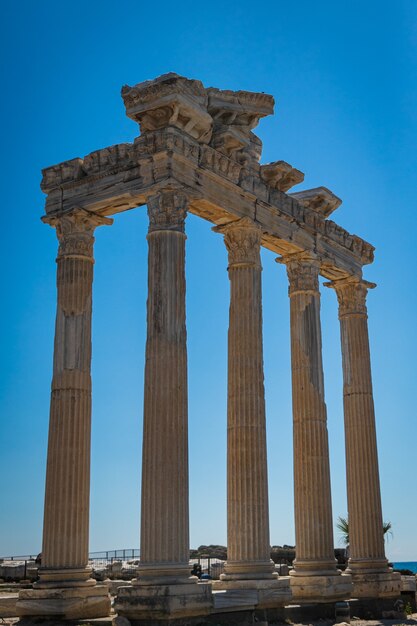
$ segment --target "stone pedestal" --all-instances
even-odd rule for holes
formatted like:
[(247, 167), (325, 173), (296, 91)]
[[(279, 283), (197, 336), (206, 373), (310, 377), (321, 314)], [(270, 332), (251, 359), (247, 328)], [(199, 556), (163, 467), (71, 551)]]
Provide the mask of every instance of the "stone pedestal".
[(187, 354), (185, 316), (185, 222), (188, 198), (180, 191), (164, 191), (148, 199), (149, 231), (147, 326), (144, 402), (144, 433), (143, 438), (140, 561), (137, 579), (132, 587), (119, 589), (116, 605), (119, 614), (134, 619), (181, 617), (188, 615), (203, 615), (209, 608), (210, 589), (205, 587), (203, 592), (197, 583), (198, 579), (190, 576), (189, 555), (188, 459)]
[(196, 578), (188, 584), (159, 584), (151, 585), (137, 584), (130, 587), (119, 587), (115, 605), (115, 612), (131, 620), (140, 620), (141, 624), (147, 621), (153, 622), (154, 620), (163, 621), (175, 619), (205, 616), (210, 613), (212, 605), (212, 598), (211, 585), (207, 583), (198, 583)]
[(352, 594), (352, 580), (350, 574), (333, 574), (328, 576), (316, 574), (306, 576), (300, 575), (295, 568), (290, 572), (291, 590), (294, 602), (302, 604), (311, 602), (316, 603), (326, 603), (350, 598)]
[(344, 388), (344, 408), (349, 534), (350, 559), (347, 571), (351, 573), (354, 587), (353, 593), (355, 597), (379, 598), (399, 595), (401, 587), (400, 575), (389, 569), (385, 552), (377, 448), (367, 317), (366, 299), (368, 288), (375, 288), (374, 284), (355, 277), (344, 279), (325, 284), (335, 289), (338, 299), (341, 336)]
[[(282, 607), (291, 602), (292, 596), (289, 576), (283, 576), (275, 579), (243, 579), (227, 579), (213, 582), (212, 586), (214, 594), (214, 601), (215, 605), (226, 607), (230, 610), (244, 609), (247, 603), (257, 609), (276, 608)], [(216, 592), (225, 592), (222, 597), (216, 596)]]
[(258, 225), (248, 217), (214, 229), (223, 234), (229, 257), (229, 275), (231, 292), (228, 341), (228, 453), (227, 457), (228, 511), (228, 558), (220, 582), (214, 584), (214, 589), (275, 589), (277, 600), (287, 601), (290, 597), (289, 581), (277, 583), (277, 574), (270, 556), (267, 462), (263, 363), (261, 273), (260, 248), (262, 232)]
[(90, 577), (88, 556), (90, 469), (91, 397), (91, 330), (94, 229), (101, 224), (111, 224), (112, 220), (95, 215), (81, 209), (75, 209), (61, 217), (44, 218), (44, 221), (56, 227), (59, 244), (57, 278), (58, 303), (57, 307), (46, 480), (42, 558), (42, 565), (39, 571), (40, 578), (32, 590), (22, 590), (17, 605), (18, 615), (45, 616), (55, 615), (65, 618), (107, 616), (110, 610), (110, 600), (104, 588), (98, 587)]
[(324, 391), (320, 314), (319, 271), (320, 265), (313, 255), (299, 253), (278, 260), (286, 264), (289, 281), (293, 401), (294, 471), (296, 558), (293, 565), (291, 587), (295, 599), (326, 601), (348, 597), (351, 587), (351, 577), (343, 575), (337, 570), (334, 555), (327, 419)]
[(107, 584), (97, 584), (93, 581), (89, 586), (62, 587), (58, 587), (57, 583), (49, 589), (42, 589), (38, 587), (31, 589), (24, 589), (19, 592), (19, 598), (16, 606), (18, 617), (42, 617), (52, 619), (63, 619), (67, 620), (88, 619), (108, 616), (110, 612), (110, 599)]

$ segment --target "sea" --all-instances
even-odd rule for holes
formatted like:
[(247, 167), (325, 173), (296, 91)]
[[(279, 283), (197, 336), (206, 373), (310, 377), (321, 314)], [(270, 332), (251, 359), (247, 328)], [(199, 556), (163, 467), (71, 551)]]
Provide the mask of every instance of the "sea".
[(417, 561), (413, 561), (411, 562), (393, 562), (393, 565), (394, 569), (407, 569), (417, 574)]

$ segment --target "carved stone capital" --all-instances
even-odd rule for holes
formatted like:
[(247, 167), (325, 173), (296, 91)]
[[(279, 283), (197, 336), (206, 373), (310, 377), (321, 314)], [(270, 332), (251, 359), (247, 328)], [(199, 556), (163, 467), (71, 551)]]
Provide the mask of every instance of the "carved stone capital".
[(100, 216), (81, 208), (75, 208), (64, 214), (51, 216), (42, 216), (42, 221), (56, 228), (57, 237), (59, 242), (58, 259), (70, 256), (74, 257), (85, 257), (93, 261), (93, 256), (94, 232), (96, 227), (100, 225), (111, 225), (114, 219)]
[(178, 231), (184, 234), (185, 228), (185, 219), (187, 214), (188, 200), (187, 195), (177, 189), (170, 191), (162, 191), (161, 193), (148, 197), (147, 202), (149, 221), (149, 233), (163, 230)]
[(320, 262), (314, 254), (305, 252), (301, 252), (283, 256), (277, 259), (278, 262), (286, 265), (289, 282), (289, 296), (291, 297), (299, 293), (309, 293), (313, 295), (319, 295), (319, 282)]
[(337, 295), (339, 306), (339, 319), (349, 316), (363, 316), (367, 317), (367, 311), (366, 300), (368, 289), (376, 288), (376, 284), (364, 280), (358, 277), (351, 276), (345, 279), (324, 283), (325, 286), (334, 289)]
[(225, 243), (229, 256), (229, 269), (240, 267), (256, 267), (261, 268), (260, 255), (260, 248), (262, 235), (262, 231), (259, 225), (254, 222), (251, 218), (246, 217), (233, 222), (213, 228), (213, 231), (223, 234)]

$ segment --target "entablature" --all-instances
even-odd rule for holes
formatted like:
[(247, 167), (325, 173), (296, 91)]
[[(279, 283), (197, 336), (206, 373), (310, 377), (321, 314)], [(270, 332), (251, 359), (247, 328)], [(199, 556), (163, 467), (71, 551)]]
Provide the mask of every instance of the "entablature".
[[(217, 225), (249, 216), (259, 224), (263, 232), (262, 245), (281, 255), (305, 250), (314, 252), (320, 260), (322, 274), (332, 280), (362, 273), (362, 266), (373, 261), (373, 246), (357, 236), (351, 234), (326, 217), (340, 205), (341, 199), (324, 187), (287, 194), (292, 186), (301, 182), (305, 176), (300, 171), (283, 161), (259, 165), (261, 142), (252, 131), (261, 117), (273, 111), (273, 98), (265, 94), (223, 91), (212, 88), (205, 90), (201, 83), (171, 75), (136, 86), (123, 88), (123, 96), (130, 116), (141, 123), (142, 133), (134, 142), (114, 145), (44, 169), (41, 187), (46, 194), (46, 214), (59, 214), (78, 207), (103, 215), (110, 215), (146, 204), (147, 198), (162, 189), (182, 188), (189, 195), (191, 212)], [(146, 117), (148, 108), (154, 122)]]

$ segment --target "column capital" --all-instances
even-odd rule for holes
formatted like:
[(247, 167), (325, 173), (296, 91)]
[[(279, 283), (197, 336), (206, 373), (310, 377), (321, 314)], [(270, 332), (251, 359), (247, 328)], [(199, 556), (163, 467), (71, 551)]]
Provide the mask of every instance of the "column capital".
[(289, 297), (293, 296), (299, 293), (309, 293), (313, 295), (319, 295), (319, 282), (320, 262), (315, 254), (303, 251), (302, 252), (284, 255), (276, 259), (277, 262), (286, 265), (289, 282)]
[(40, 219), (51, 226), (56, 228), (56, 232), (59, 243), (58, 255), (58, 259), (69, 256), (76, 257), (88, 258), (92, 260), (93, 256), (94, 232), (96, 227), (100, 225), (112, 225), (113, 219), (101, 216), (82, 208), (74, 208), (69, 211), (60, 215), (50, 215), (44, 216)]
[(186, 194), (179, 190), (164, 190), (159, 193), (148, 197), (147, 202), (149, 221), (149, 233), (157, 231), (177, 231), (183, 233), (185, 232), (185, 222), (188, 206), (188, 198)]
[(241, 267), (256, 267), (261, 269), (260, 254), (260, 249), (262, 234), (262, 229), (255, 221), (248, 217), (246, 217), (212, 228), (213, 231), (224, 235), (224, 240), (229, 256), (229, 269)]
[(352, 276), (342, 279), (324, 283), (324, 286), (334, 289), (337, 295), (339, 306), (339, 319), (349, 316), (367, 316), (366, 298), (369, 289), (375, 288), (377, 284), (366, 281), (359, 277)]

